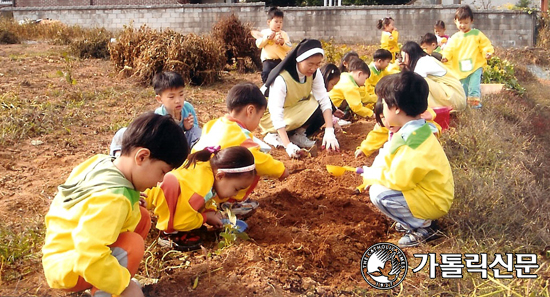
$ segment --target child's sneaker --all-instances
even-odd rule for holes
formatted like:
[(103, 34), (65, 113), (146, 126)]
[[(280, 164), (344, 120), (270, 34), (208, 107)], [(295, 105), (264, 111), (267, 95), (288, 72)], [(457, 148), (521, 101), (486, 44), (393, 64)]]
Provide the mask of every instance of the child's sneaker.
[(202, 244), (202, 240), (200, 236), (191, 232), (178, 232), (173, 234), (169, 234), (162, 231), (158, 240), (158, 244), (163, 247), (168, 247), (176, 250), (183, 251), (191, 251), (200, 249)]
[(468, 97), (467, 100), (468, 105), (472, 108), (475, 109), (479, 109), (483, 106), (482, 105), (480, 102), (480, 98), (478, 97)]
[(246, 200), (246, 201), (231, 203), (226, 202), (221, 205), (221, 208), (224, 209), (228, 208), (231, 209), (232, 213), (240, 219), (244, 220), (245, 219), (251, 216), (259, 206), (259, 202), (249, 199)]
[(414, 230), (408, 230), (406, 234), (398, 241), (398, 247), (413, 247), (430, 240), (433, 240), (439, 237), (441, 234), (437, 225), (436, 223), (429, 227), (418, 228)]
[(407, 229), (403, 226), (403, 225), (398, 222), (396, 222), (395, 227), (394, 227), (396, 231), (401, 232), (406, 232), (409, 230)]

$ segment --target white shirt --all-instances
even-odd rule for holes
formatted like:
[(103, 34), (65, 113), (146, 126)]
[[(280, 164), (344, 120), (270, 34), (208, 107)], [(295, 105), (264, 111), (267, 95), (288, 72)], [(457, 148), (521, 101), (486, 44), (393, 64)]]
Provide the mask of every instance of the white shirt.
[[(284, 80), (279, 74), (276, 78), (270, 88), (269, 94), (268, 107), (272, 122), (275, 129), (284, 128), (286, 125), (284, 121), (284, 108), (283, 108), (286, 98), (287, 88)], [(322, 75), (319, 69), (317, 69), (315, 77), (313, 80), (312, 89), (312, 94), (319, 103), (321, 111), (324, 111), (332, 108), (331, 102), (325, 87)], [(306, 76), (296, 69), (301, 83), (305, 82)]]
[(415, 67), (414, 72), (420, 75), (425, 78), (427, 75), (431, 75), (439, 77), (443, 76), (448, 72), (445, 68), (439, 64), (435, 58), (430, 56), (422, 56), (417, 62)]

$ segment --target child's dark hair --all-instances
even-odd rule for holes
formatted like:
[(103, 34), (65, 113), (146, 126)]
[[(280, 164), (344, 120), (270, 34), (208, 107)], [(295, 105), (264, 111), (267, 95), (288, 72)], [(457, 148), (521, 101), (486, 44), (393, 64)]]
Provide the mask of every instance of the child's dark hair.
[(381, 127), (385, 127), (385, 126), (382, 119), (383, 117), (383, 103), (380, 97), (377, 101), (375, 104), (374, 109), (374, 113), (376, 121)]
[(284, 18), (284, 13), (277, 7), (271, 7), (268, 12), (268, 20), (271, 20), (276, 17)]
[(436, 28), (440, 28), (445, 29), (446, 27), (445, 28), (445, 23), (441, 20), (437, 20), (434, 26)]
[(456, 10), (454, 20), (462, 20), (470, 18), (473, 22), (474, 18), (473, 13), (471, 9), (468, 5), (463, 5), (465, 6), (461, 6)]
[(360, 58), (359, 57), (359, 55), (354, 51), (348, 51), (350, 52), (346, 52), (343, 56), (340, 63), (339, 69), (341, 73), (346, 72), (348, 72), (348, 70), (346, 66), (343, 64), (345, 63), (349, 65), (349, 60), (354, 57)]
[(248, 82), (240, 83), (232, 87), (229, 91), (226, 98), (226, 105), (229, 112), (234, 111), (238, 113), (245, 107), (251, 103), (256, 109), (263, 109), (267, 108), (267, 101), (265, 97), (260, 90), (255, 84)]
[(412, 71), (404, 70), (402, 72), (383, 77), (377, 84), (375, 88), (376, 95), (387, 104), (389, 108), (396, 107), (403, 111), (406, 115), (414, 117), (419, 115), (426, 111), (428, 104), (429, 87), (425, 79)]
[(341, 72), (337, 66), (333, 64), (329, 63), (322, 66), (320, 70), (324, 80), (325, 88), (328, 86), (328, 82), (330, 81), (336, 77), (340, 77)]
[[(250, 151), (246, 148), (241, 146), (233, 146), (220, 150), (218, 146), (217, 148), (207, 147), (190, 155), (185, 163), (184, 168), (188, 168), (195, 165), (198, 161), (203, 162), (210, 161), (213, 171), (220, 169), (224, 169), (241, 168), (255, 164), (254, 157)], [(234, 177), (247, 174), (253, 176), (257, 173), (255, 169), (250, 171), (230, 173), (224, 173), (229, 177)]]
[(412, 41), (408, 41), (402, 46), (401, 51), (407, 53), (409, 57), (409, 65), (407, 65), (410, 70), (414, 71), (415, 68), (418, 60), (423, 56), (429, 55), (420, 47), (421, 46), (417, 43)]
[(389, 51), (385, 49), (379, 49), (375, 51), (373, 55), (373, 60), (391, 60), (393, 57), (392, 53)]
[(421, 37), (420, 44), (421, 45), (425, 44), (429, 45), (434, 43), (437, 44), (437, 38), (435, 34), (431, 33), (426, 33), (425, 35)]
[(178, 88), (186, 86), (182, 77), (179, 73), (170, 71), (164, 71), (158, 73), (154, 76), (152, 81), (152, 85), (156, 94), (157, 95), (161, 95), (162, 92), (168, 89)]
[(147, 112), (134, 120), (128, 127), (123, 136), (121, 154), (123, 156), (129, 156), (132, 150), (136, 148), (144, 148), (149, 149), (151, 158), (165, 162), (174, 168), (181, 166), (189, 154), (189, 147), (185, 136), (180, 126), (174, 121), (170, 115), (163, 116), (151, 112)]
[(349, 70), (347, 71), (351, 72), (356, 71), (361, 71), (364, 73), (368, 74), (369, 77), (370, 75), (370, 69), (368, 66), (362, 59), (353, 57), (354, 58), (350, 59), (348, 66)]
[(386, 26), (390, 24), (393, 19), (392, 17), (385, 17), (383, 18), (378, 20), (377, 23), (376, 27), (381, 30), (382, 29)]

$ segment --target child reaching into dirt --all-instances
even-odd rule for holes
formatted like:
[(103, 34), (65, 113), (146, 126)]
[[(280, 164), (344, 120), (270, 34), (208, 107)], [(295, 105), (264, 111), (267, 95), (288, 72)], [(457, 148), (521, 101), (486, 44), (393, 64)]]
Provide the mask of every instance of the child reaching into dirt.
[[(324, 82), (327, 92), (330, 92), (339, 81), (340, 79), (341, 73), (338, 67), (334, 64), (328, 63), (321, 67), (320, 71), (323, 77)], [(342, 132), (342, 126), (350, 125), (351, 122), (341, 119), (345, 114), (343, 111), (337, 108), (332, 103), (333, 119), (333, 125), (336, 132)]]
[(45, 218), (46, 232), (42, 261), (46, 278), (50, 287), (72, 292), (77, 292), (92, 288), (92, 294), (97, 295), (144, 296), (138, 283), (131, 280), (132, 276), (136, 273), (144, 253), (144, 241), (149, 231), (151, 224), (149, 213), (139, 205), (140, 192), (162, 181), (165, 173), (182, 164), (187, 156), (188, 148), (184, 134), (178, 126), (170, 117), (157, 115), (151, 112), (140, 116), (130, 124), (124, 135), (121, 155), (116, 159), (106, 155), (96, 155), (76, 167), (70, 175), (65, 184), (61, 185)]
[(262, 83), (265, 83), (270, 72), (274, 68), (283, 60), (291, 49), (292, 45), (289, 38), (288, 34), (282, 30), (283, 25), (284, 13), (276, 7), (273, 7), (269, 9), (267, 23), (269, 28), (261, 31), (256, 40), (257, 47), (261, 49), (261, 60), (263, 64), (262, 74), (261, 72)]
[(210, 121), (204, 125), (201, 139), (193, 148), (192, 152), (198, 151), (210, 146), (219, 146), (223, 149), (233, 146), (242, 146), (248, 148), (254, 156), (257, 175), (255, 180), (251, 186), (241, 191), (230, 200), (237, 201), (232, 204), (233, 213), (241, 217), (249, 216), (254, 209), (258, 207), (258, 202), (247, 199), (249, 194), (253, 191), (260, 177), (265, 177), (276, 178), (283, 181), (289, 174), (283, 163), (275, 159), (270, 155), (262, 151), (262, 146), (269, 148), (269, 146), (258, 139), (251, 134), (258, 128), (261, 119), (267, 107), (267, 100), (258, 87), (252, 83), (247, 82), (238, 84), (231, 88), (226, 98), (226, 105), (229, 113), (223, 117)]
[(364, 168), (363, 179), (365, 185), (371, 185), (369, 190), (371, 202), (386, 215), (398, 223), (395, 227), (407, 233), (398, 241), (398, 246), (403, 247), (415, 246), (433, 237), (437, 231), (431, 221), (444, 216), (449, 210), (454, 198), (454, 183), (449, 162), (439, 142), (421, 115), (428, 108), (428, 84), (421, 76), (413, 72), (405, 70), (401, 73), (392, 75), (382, 78), (376, 91), (383, 104), (383, 114), (387, 128), (402, 127), (393, 136), (381, 166)]
[(373, 61), (369, 64), (370, 74), (369, 78), (365, 81), (365, 88), (370, 102), (377, 102), (377, 97), (375, 93), (375, 87), (378, 82), (381, 78), (390, 74), (399, 72), (395, 70), (389, 70), (388, 67), (390, 65), (392, 58), (392, 53), (385, 49), (379, 49), (374, 52), (373, 57)]
[(209, 147), (189, 155), (188, 159), (183, 166), (167, 174), (161, 185), (145, 191), (147, 207), (153, 209), (158, 218), (156, 228), (162, 231), (158, 241), (160, 245), (173, 248), (182, 251), (187, 251), (199, 249), (202, 242), (200, 236), (188, 231), (199, 229), (205, 223), (217, 228), (222, 228), (221, 216), (213, 205), (213, 198), (217, 197), (221, 200), (236, 196), (238, 192), (251, 186), (256, 179), (256, 170), (254, 156), (248, 149), (242, 146), (233, 146), (222, 150), (218, 147)]
[(354, 57), (359, 59), (359, 55), (354, 51), (349, 51), (345, 53), (341, 59), (340, 66), (339, 64), (339, 69), (341, 73), (348, 72), (349, 61)]
[(439, 61), (441, 61), (442, 57), (441, 53), (440, 53), (442, 49), (441, 48), (438, 44), (436, 36), (432, 33), (428, 33), (421, 37), (420, 44), (421, 48), (429, 55), (435, 58)]
[(467, 4), (457, 9), (454, 20), (459, 32), (455, 33), (449, 40), (442, 53), (443, 57), (442, 62), (448, 63), (450, 68), (457, 74), (464, 89), (468, 105), (474, 108), (481, 108), (481, 93), (480, 88), (482, 72), (487, 65), (487, 59), (490, 59), (494, 52), (494, 49), (490, 41), (480, 30), (472, 28), (474, 18), (472, 10)]
[[(201, 130), (199, 126), (197, 117), (193, 106), (185, 100), (184, 93), (185, 82), (179, 73), (169, 71), (165, 71), (156, 74), (153, 78), (152, 84), (156, 94), (155, 99), (162, 105), (154, 111), (156, 114), (165, 115), (170, 115), (172, 118), (183, 130), (187, 140), (189, 149), (198, 141), (201, 135)], [(125, 132), (126, 128), (121, 128), (116, 133), (112, 140), (110, 147), (110, 155), (116, 157), (120, 154), (122, 143), (122, 139)]]
[(329, 93), (329, 97), (334, 105), (335, 106), (350, 116), (344, 116), (345, 119), (352, 118), (354, 113), (362, 117), (371, 117), (373, 114), (373, 107), (376, 100), (372, 101), (366, 96), (365, 87), (365, 81), (370, 77), (370, 70), (367, 64), (363, 60), (353, 57), (349, 63), (349, 72), (341, 73), (340, 80)]

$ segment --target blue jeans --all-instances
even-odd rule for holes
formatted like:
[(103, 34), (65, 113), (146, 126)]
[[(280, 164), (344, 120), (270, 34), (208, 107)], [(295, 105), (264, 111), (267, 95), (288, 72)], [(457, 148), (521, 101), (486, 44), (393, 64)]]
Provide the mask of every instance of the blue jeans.
[(371, 202), (383, 213), (395, 221), (398, 222), (404, 227), (409, 230), (419, 228), (428, 225), (432, 222), (423, 219), (415, 218), (411, 212), (402, 192), (394, 190), (392, 190), (381, 185), (374, 184), (370, 188), (369, 193)]
[(480, 68), (475, 71), (465, 78), (460, 80), (464, 90), (467, 97), (471, 97), (480, 98), (481, 96), (480, 86), (481, 82), (482, 68)]

